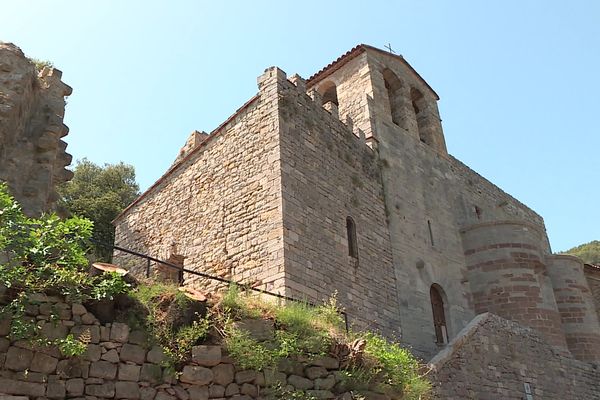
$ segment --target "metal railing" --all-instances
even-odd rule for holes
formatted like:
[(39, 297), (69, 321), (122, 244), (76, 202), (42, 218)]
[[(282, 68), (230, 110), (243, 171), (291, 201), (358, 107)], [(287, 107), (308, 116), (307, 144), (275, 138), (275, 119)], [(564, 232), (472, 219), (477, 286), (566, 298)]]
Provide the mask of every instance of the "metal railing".
[[(114, 250), (120, 251), (146, 260), (146, 265), (145, 274), (148, 279), (151, 276), (152, 262), (167, 266), (169, 268), (175, 269), (180, 273), (179, 277), (180, 279), (179, 283), (183, 284), (183, 273), (186, 273), (227, 284), (228, 285), (235, 285), (243, 289), (249, 290), (281, 299), (291, 301), (308, 305), (312, 307), (317, 307), (317, 305), (307, 300), (303, 300), (257, 288), (242, 282), (238, 282), (205, 273), (192, 270), (186, 269), (181, 266), (141, 253), (115, 245), (109, 245), (93, 240), (94, 243), (106, 248), (112, 248)], [(338, 310), (339, 314), (343, 316), (346, 333), (349, 331), (349, 323), (348, 314), (344, 311)]]

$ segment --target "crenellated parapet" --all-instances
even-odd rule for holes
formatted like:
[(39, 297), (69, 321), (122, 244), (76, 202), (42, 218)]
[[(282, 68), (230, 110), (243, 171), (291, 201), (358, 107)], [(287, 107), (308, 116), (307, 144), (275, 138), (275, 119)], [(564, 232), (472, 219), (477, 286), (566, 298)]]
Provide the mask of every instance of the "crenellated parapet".
[(66, 151), (67, 144), (62, 139), (69, 131), (63, 120), (66, 102), (65, 97), (71, 95), (72, 89), (61, 80), (62, 73), (57, 69), (46, 66), (39, 72), (32, 61), (28, 59), (18, 47), (9, 43), (0, 43), (0, 126), (0, 180), (5, 181), (15, 197), (22, 205), (25, 212), (31, 215), (35, 215), (53, 208), (58, 196), (55, 190), (57, 185), (71, 179), (73, 175), (71, 171), (64, 168), (71, 163), (72, 157)]

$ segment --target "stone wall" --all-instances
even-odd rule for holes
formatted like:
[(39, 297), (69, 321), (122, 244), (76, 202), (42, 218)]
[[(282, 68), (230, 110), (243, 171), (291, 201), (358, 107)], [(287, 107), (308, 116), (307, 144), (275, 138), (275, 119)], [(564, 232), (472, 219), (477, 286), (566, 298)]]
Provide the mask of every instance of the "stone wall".
[(447, 348), (431, 360), (432, 372), (429, 376), (434, 383), (436, 398), (447, 400), (483, 399), (529, 400), (540, 399), (561, 400), (568, 399), (587, 400), (598, 399), (600, 391), (600, 369), (595, 365), (579, 361), (563, 355), (536, 332), (530, 329), (492, 314), (486, 313), (478, 316), (449, 344)]
[(600, 266), (596, 265), (592, 265), (586, 264), (584, 267), (584, 273), (588, 284), (591, 290), (596, 310), (600, 319)]
[[(353, 133), (353, 127), (342, 123), (334, 112), (328, 112), (321, 107), (321, 97), (313, 91), (311, 99), (305, 92), (303, 80), (297, 80), (295, 87), (280, 70), (280, 124), (282, 191), (284, 215), (284, 250), (286, 285), (294, 296), (305, 296), (314, 301), (321, 301), (336, 292), (352, 323), (359, 328), (379, 329), (391, 337), (399, 337), (401, 332), (395, 283), (377, 153), (366, 144), (364, 136), (360, 138)], [(346, 224), (348, 216), (353, 219), (356, 229), (357, 257), (350, 256)]]
[(563, 330), (569, 350), (576, 359), (589, 362), (600, 362), (600, 324), (594, 301), (593, 294), (586, 280), (583, 263), (578, 257), (567, 255), (553, 255), (546, 258), (547, 269), (551, 279), (555, 298), (561, 317)]
[[(276, 81), (267, 73), (259, 81), (260, 93), (207, 137), (199, 141), (194, 149), (187, 149), (185, 156), (174, 164), (168, 172), (120, 215), (116, 219), (116, 244), (161, 259), (184, 258), (183, 267), (259, 285), (269, 290), (277, 290), (283, 277), (282, 211), (280, 198), (281, 186), (279, 155), (276, 85)], [(138, 275), (145, 275), (144, 260), (116, 252), (114, 262)], [(184, 274), (185, 283), (200, 286), (211, 284), (192, 274)]]
[[(207, 138), (190, 138), (178, 163), (117, 220), (117, 244), (164, 259), (185, 258), (185, 267), (253, 283), (319, 302), (336, 291), (352, 322), (378, 329), (412, 347), (416, 354), (428, 360), (443, 347), (434, 328), (431, 293), (433, 287), (443, 302), (444, 325), (451, 339), (478, 313), (491, 310), (545, 332), (552, 343), (566, 348), (561, 319), (545, 261), (551, 252), (542, 217), (447, 153), (435, 93), (402, 57), (360, 45), (306, 81), (297, 76), (287, 78), (283, 71), (271, 67), (259, 80), (260, 94)], [(350, 256), (347, 217), (355, 221), (357, 257)], [(131, 259), (116, 258), (126, 269)], [(197, 283), (192, 275), (185, 277), (187, 283)]]
[[(179, 375), (163, 365), (166, 358), (160, 347), (152, 345), (143, 331), (132, 330), (124, 323), (102, 324), (80, 304), (68, 304), (59, 298), (42, 295), (35, 295), (29, 298), (37, 305), (29, 305), (26, 317), (36, 318), (42, 327), (42, 332), (48, 339), (60, 339), (71, 333), (76, 338), (87, 336), (89, 340), (85, 354), (77, 357), (64, 357), (56, 347), (36, 347), (24, 341), (11, 341), (8, 337), (10, 319), (0, 320), (0, 400), (65, 399), (89, 400), (108, 399), (155, 400), (206, 400), (286, 398), (273, 394), (273, 387), (278, 386), (287, 391), (301, 390), (318, 398), (350, 400), (352, 395), (345, 392), (341, 379), (338, 359), (322, 357), (303, 363), (287, 360), (276, 369), (263, 372), (242, 369), (217, 345), (202, 345), (193, 347), (191, 360), (184, 367)], [(391, 400), (386, 395), (371, 393), (365, 398), (374, 400)]]
[(552, 282), (540, 244), (545, 236), (545, 232), (532, 225), (523, 222), (507, 221), (498, 221), (475, 224), (463, 229), (462, 233), (468, 272), (468, 277), (472, 293), (473, 305), (475, 313), (492, 312), (505, 318), (517, 321), (542, 333), (550, 343), (566, 350), (567, 346), (561, 321), (561, 317), (554, 294)]
[(71, 163), (71, 156), (65, 152), (67, 145), (61, 138), (68, 134), (68, 129), (63, 123), (65, 104), (65, 96), (71, 95), (71, 88), (61, 81), (61, 71), (47, 67), (38, 72), (34, 64), (13, 44), (0, 42), (0, 181), (6, 181), (11, 191), (27, 215), (36, 215), (53, 208), (57, 198), (55, 190), (57, 185), (72, 178), (72, 172), (63, 168)]

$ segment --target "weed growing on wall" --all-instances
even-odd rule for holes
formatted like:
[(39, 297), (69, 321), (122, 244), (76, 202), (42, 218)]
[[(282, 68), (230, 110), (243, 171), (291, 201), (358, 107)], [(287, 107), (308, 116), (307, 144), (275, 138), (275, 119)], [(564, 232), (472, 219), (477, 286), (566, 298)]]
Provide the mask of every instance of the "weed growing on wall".
[(157, 282), (141, 283), (136, 289), (131, 291), (130, 295), (136, 302), (137, 311), (127, 314), (131, 319), (127, 321), (130, 325), (142, 328), (150, 334), (151, 341), (161, 346), (168, 357), (170, 366), (176, 367), (186, 361), (190, 354), (193, 346), (201, 342), (206, 338), (209, 328), (209, 320), (202, 309), (194, 309), (195, 302), (190, 299), (173, 284)]

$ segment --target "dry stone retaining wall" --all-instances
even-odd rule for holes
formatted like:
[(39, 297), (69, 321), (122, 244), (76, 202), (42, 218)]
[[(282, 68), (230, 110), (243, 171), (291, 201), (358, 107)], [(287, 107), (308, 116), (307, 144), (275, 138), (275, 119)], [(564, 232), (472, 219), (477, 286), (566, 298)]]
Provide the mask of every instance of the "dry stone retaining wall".
[[(348, 393), (335, 396), (334, 392), (343, 392), (338, 360), (328, 357), (322, 357), (303, 364), (289, 360), (282, 362), (277, 370), (261, 372), (240, 369), (225, 353), (219, 345), (203, 345), (194, 347), (191, 360), (178, 375), (163, 366), (166, 358), (160, 347), (150, 345), (144, 332), (130, 329), (128, 325), (122, 323), (102, 324), (80, 304), (68, 304), (56, 297), (34, 296), (33, 300), (38, 304), (28, 307), (28, 317), (37, 319), (45, 336), (50, 339), (64, 338), (70, 333), (77, 337), (86, 336), (90, 339), (85, 355), (70, 358), (62, 355), (56, 347), (36, 347), (25, 341), (12, 341), (7, 337), (11, 321), (6, 318), (0, 321), (0, 400), (27, 400), (66, 399), (89, 400), (114, 399), (149, 400), (179, 400), (236, 399), (241, 400), (266, 399), (271, 387), (277, 385), (286, 390), (303, 390), (319, 399), (352, 399)], [(366, 397), (376, 400), (391, 400), (386, 396), (374, 393)]]

